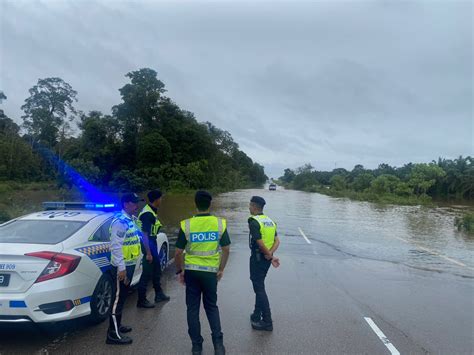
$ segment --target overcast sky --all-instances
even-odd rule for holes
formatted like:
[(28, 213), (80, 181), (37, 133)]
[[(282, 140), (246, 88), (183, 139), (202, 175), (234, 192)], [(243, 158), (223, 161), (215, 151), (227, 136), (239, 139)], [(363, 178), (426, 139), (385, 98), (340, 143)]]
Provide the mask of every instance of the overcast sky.
[(113, 105), (120, 102), (119, 89), (126, 82), (125, 73), (144, 67), (154, 68), (168, 90), (167, 94), (181, 107), (195, 113), (198, 121), (209, 121), (230, 132), (242, 150), (256, 161), (264, 165), (269, 176), (279, 177), (286, 167), (294, 168), (309, 162), (319, 170), (332, 170), (335, 166), (350, 169), (358, 162), (371, 169), (383, 162), (399, 166), (409, 162), (428, 162), (441, 156), (448, 158), (473, 154), (473, 6), (471, 1), (286, 1), (168, 1), (0, 1), (1, 40), (0, 69), (0, 89), (9, 97), (2, 105), (5, 113), (19, 123), (22, 113), (20, 107), (38, 78), (60, 76), (78, 92), (77, 108), (84, 111), (99, 110), (108, 114)]

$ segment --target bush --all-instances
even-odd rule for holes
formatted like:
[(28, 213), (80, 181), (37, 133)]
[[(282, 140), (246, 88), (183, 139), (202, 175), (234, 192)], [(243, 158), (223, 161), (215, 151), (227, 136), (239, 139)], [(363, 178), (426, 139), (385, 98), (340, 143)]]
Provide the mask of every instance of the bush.
[(456, 217), (455, 220), (455, 225), (458, 229), (459, 231), (463, 230), (469, 233), (474, 233), (474, 213), (468, 213), (461, 217), (462, 218)]
[(2, 194), (7, 193), (12, 191), (13, 189), (10, 183), (6, 182), (2, 182), (1, 184), (0, 182), (0, 194)]
[(147, 181), (145, 178), (138, 176), (134, 173), (128, 170), (123, 170), (114, 174), (112, 179), (111, 186), (118, 191), (123, 191), (121, 192), (130, 191), (139, 192), (144, 191), (147, 187)]
[(7, 221), (11, 219), (13, 219), (12, 218), (8, 212), (6, 210), (6, 206), (2, 205), (0, 205), (0, 223), (6, 222)]

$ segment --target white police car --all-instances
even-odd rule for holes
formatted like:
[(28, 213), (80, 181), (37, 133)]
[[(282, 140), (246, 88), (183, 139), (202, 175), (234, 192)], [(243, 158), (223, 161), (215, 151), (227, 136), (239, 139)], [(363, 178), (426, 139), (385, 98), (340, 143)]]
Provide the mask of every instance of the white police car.
[[(0, 225), (0, 322), (42, 322), (59, 321), (89, 315), (93, 321), (99, 322), (107, 318), (111, 305), (114, 281), (110, 275), (109, 227), (114, 216), (115, 204), (47, 202), (43, 204), (46, 210), (17, 218)], [(157, 240), (160, 260), (163, 269), (166, 265), (168, 260), (168, 241), (165, 234), (160, 233)], [(142, 270), (140, 257), (131, 284), (138, 283)]]

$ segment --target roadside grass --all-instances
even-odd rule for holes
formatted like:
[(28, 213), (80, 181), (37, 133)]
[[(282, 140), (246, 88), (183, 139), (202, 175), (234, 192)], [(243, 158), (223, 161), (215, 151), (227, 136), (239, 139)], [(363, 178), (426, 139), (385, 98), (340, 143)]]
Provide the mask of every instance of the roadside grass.
[(19, 216), (39, 210), (43, 201), (50, 200), (62, 200), (68, 196), (69, 192), (64, 189), (58, 189), (56, 183), (51, 181), (41, 182), (31, 182), (25, 183), (13, 181), (2, 181), (0, 184), (0, 223)]
[(387, 204), (406, 205), (416, 205), (433, 206), (435, 205), (430, 197), (426, 195), (416, 196), (417, 195), (401, 196), (387, 193), (383, 194), (379, 194), (369, 191), (359, 192), (351, 190), (338, 190), (314, 185), (308, 188), (303, 191), (320, 193), (328, 196), (342, 198), (347, 198), (359, 201), (364, 201)]
[(467, 212), (469, 213), (465, 213), (462, 217), (456, 217), (454, 223), (456, 227), (457, 227), (459, 231), (464, 231), (470, 234), (474, 235), (474, 213), (472, 212)]

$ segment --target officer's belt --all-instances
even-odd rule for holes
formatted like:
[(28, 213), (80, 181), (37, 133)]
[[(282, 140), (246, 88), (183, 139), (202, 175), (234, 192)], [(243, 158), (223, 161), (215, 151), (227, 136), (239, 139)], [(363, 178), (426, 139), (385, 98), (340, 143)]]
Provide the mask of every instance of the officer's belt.
[(193, 256), (211, 256), (216, 254), (219, 252), (218, 249), (209, 251), (195, 251), (191, 250), (188, 248), (186, 248), (186, 254)]
[(204, 271), (209, 272), (213, 272), (217, 273), (218, 272), (218, 268), (216, 267), (207, 266), (203, 266), (191, 264), (185, 264), (185, 270)]

